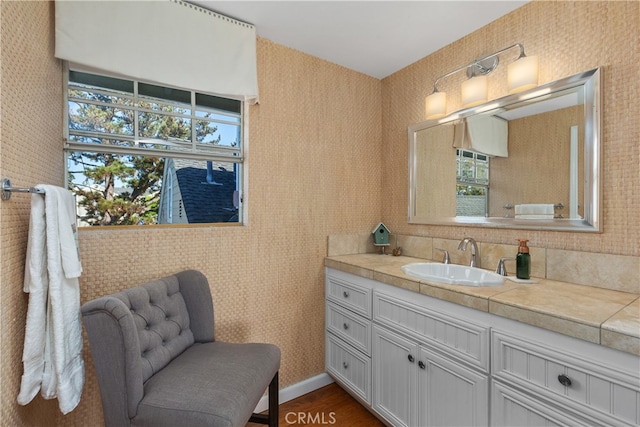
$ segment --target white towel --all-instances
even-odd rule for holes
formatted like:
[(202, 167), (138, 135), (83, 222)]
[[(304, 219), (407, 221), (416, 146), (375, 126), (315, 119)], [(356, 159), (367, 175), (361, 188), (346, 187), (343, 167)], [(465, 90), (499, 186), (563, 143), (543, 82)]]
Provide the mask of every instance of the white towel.
[(515, 214), (518, 215), (554, 215), (554, 204), (515, 204)]
[(519, 214), (514, 216), (517, 219), (554, 219), (554, 215), (536, 214)]
[(25, 338), (22, 360), (23, 364), (23, 373), (18, 401), (20, 405), (25, 405), (33, 399), (40, 389), (45, 368), (45, 359), (50, 360), (49, 354), (45, 356), (45, 348), (48, 352), (49, 347), (45, 345), (47, 320), (48, 290), (48, 282), (47, 273), (45, 212), (44, 197), (33, 193), (31, 201), (30, 225), (27, 248), (25, 271), (24, 292), (29, 293), (29, 298), (26, 321)]
[(60, 410), (65, 414), (74, 409), (79, 402), (84, 381), (84, 362), (82, 358), (82, 342), (80, 312), (80, 295), (78, 278), (82, 271), (78, 253), (75, 206), (73, 196), (68, 190), (53, 186), (39, 185), (45, 192), (45, 197), (36, 194), (32, 195), (32, 206), (26, 264), (24, 290), (30, 294), (25, 332), (25, 344), (23, 352), (23, 363), (24, 369), (18, 403), (24, 405), (30, 402), (39, 390), (45, 399), (58, 398)]
[(459, 148), (477, 152), (491, 156), (502, 157), (508, 157), (508, 121), (497, 117), (480, 115), (466, 118), (455, 123), (454, 130), (454, 137), (453, 146)]

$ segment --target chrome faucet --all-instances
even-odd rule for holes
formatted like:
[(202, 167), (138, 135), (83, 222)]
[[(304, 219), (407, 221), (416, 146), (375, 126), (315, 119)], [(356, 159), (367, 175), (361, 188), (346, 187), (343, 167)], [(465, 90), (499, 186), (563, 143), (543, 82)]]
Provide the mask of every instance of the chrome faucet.
[(465, 251), (468, 243), (471, 243), (471, 252), (470, 267), (480, 267), (480, 261), (477, 256), (478, 252), (478, 247), (476, 242), (473, 238), (469, 237), (463, 238), (459, 244), (458, 249), (459, 250)]
[(445, 264), (450, 264), (450, 258), (449, 253), (447, 250), (439, 248), (434, 248), (438, 251), (439, 251), (443, 253), (443, 258), (442, 263)]
[(496, 270), (496, 273), (501, 275), (503, 276), (507, 276), (507, 270), (504, 264), (505, 261), (515, 261), (516, 259), (517, 258), (509, 257), (501, 257), (499, 260)]

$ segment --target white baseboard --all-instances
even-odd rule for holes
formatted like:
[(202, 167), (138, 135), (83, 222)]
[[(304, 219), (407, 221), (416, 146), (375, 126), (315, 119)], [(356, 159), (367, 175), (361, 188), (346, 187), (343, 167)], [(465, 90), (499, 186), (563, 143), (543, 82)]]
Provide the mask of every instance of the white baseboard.
[[(281, 404), (293, 399), (330, 384), (335, 381), (326, 373), (323, 373), (289, 386), (279, 391), (279, 403)], [(254, 413), (259, 413), (268, 410), (268, 396), (263, 396), (256, 407)]]

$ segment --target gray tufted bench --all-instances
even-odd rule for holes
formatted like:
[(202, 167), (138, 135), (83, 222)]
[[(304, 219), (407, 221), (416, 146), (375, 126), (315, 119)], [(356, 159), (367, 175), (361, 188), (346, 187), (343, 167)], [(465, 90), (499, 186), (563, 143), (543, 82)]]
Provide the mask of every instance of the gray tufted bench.
[[(82, 306), (83, 321), (87, 332), (99, 384), (106, 426), (213, 426), (242, 427), (249, 421), (278, 426), (278, 372), (280, 364), (280, 351), (275, 345), (255, 343), (229, 343), (216, 341), (214, 337), (214, 316), (212, 299), (207, 278), (199, 271), (189, 270), (88, 302)], [(269, 416), (252, 413), (267, 387), (269, 388)]]

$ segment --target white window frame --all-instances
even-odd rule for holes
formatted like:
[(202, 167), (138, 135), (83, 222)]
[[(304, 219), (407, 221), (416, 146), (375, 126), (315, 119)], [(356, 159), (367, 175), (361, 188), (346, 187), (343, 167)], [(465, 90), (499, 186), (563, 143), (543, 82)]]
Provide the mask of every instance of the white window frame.
[[(461, 148), (457, 148), (457, 159), (456, 186), (482, 188), (485, 192), (485, 206), (484, 211), (486, 216), (489, 210), (490, 184), (490, 156), (485, 154), (479, 153)], [(462, 166), (461, 164), (464, 158), (471, 159), (473, 164), (473, 178), (469, 179), (462, 177)], [(482, 179), (478, 178), (478, 164), (486, 165), (487, 177), (486, 179)], [(464, 153), (468, 153), (472, 154), (472, 157), (464, 156)], [(482, 160), (478, 159), (478, 155), (486, 157)]]
[[(138, 133), (138, 114), (135, 115), (135, 125), (134, 136), (120, 135), (114, 135), (113, 139), (133, 141), (134, 147), (81, 143), (70, 140), (69, 127), (69, 61), (63, 61), (63, 132), (65, 167), (67, 171), (67, 163), (66, 159), (69, 152), (90, 152), (152, 157), (170, 157), (178, 159), (183, 159), (207, 161), (218, 161), (238, 164), (240, 172), (237, 176), (236, 186), (238, 193), (238, 222), (232, 225), (247, 225), (247, 209), (246, 196), (248, 171), (245, 157), (248, 145), (248, 121), (249, 101), (239, 97), (223, 96), (179, 88), (175, 89), (191, 92), (191, 111), (190, 116), (192, 133), (190, 142), (186, 143), (182, 141), (165, 141), (170, 145), (181, 145), (181, 150), (167, 150), (149, 149), (138, 146), (140, 142), (144, 143), (144, 140), (135, 141)], [(196, 93), (237, 100), (240, 104), (239, 123), (229, 122), (231, 124), (240, 126), (240, 139), (238, 150), (223, 146), (210, 146), (196, 142), (194, 121), (202, 119), (196, 116), (195, 99)], [(111, 78), (128, 80), (134, 82), (134, 95), (132, 99), (137, 97), (138, 83), (145, 83), (164, 87), (173, 88), (172, 86), (160, 84), (85, 68), (74, 64), (73, 71), (99, 75)], [(192, 223), (193, 226), (204, 225), (229, 224), (225, 223)], [(109, 135), (104, 133), (86, 133), (92, 136), (104, 137)], [(136, 107), (132, 110), (159, 113), (157, 110), (140, 109)], [(161, 100), (165, 103), (171, 104), (171, 100)], [(163, 142), (160, 140), (153, 140), (153, 144)], [(161, 224), (166, 227), (173, 224)], [(219, 124), (225, 121), (214, 121)], [(66, 171), (65, 179), (69, 178)], [(203, 107), (197, 107), (201, 112)], [(76, 131), (77, 135), (84, 133)], [(66, 182), (66, 187), (71, 183)], [(166, 112), (161, 114), (170, 115)]]

